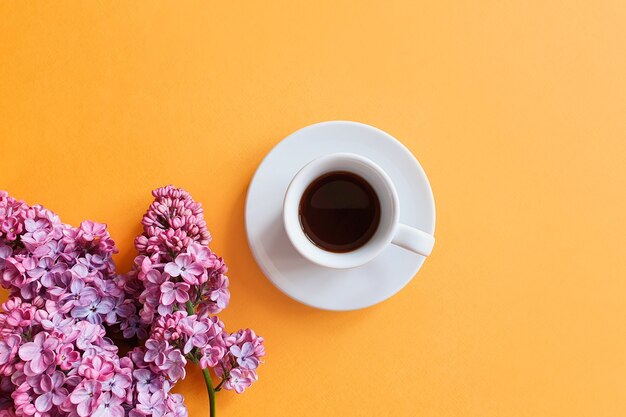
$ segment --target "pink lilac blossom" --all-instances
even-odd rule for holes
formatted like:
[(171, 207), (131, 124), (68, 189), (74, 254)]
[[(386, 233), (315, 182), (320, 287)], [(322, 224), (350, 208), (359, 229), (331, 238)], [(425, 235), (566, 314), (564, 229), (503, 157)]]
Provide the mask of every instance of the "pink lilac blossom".
[[(36, 416), (41, 417), (108, 417), (188, 417), (182, 395), (170, 393), (174, 384), (186, 376), (185, 366), (191, 361), (203, 369), (209, 390), (212, 417), (214, 413), (214, 393), (222, 388), (242, 392), (258, 379), (256, 370), (265, 354), (262, 338), (249, 329), (227, 334), (224, 324), (214, 315), (227, 307), (230, 297), (226, 264), (207, 246), (211, 239), (203, 215), (202, 207), (184, 190), (168, 186), (153, 191), (154, 199), (142, 221), (144, 232), (134, 241), (138, 254), (129, 273), (117, 275), (111, 256), (118, 251), (104, 224), (84, 220), (78, 229), (62, 223), (54, 213), (38, 205), (30, 206), (0, 191), (0, 285), (10, 291), (10, 298), (0, 309), (0, 417)], [(122, 356), (110, 337), (129, 339), (140, 345)], [(209, 368), (221, 379), (217, 387), (212, 386)]]
[(234, 390), (238, 393), (242, 393), (249, 387), (257, 380), (257, 376), (255, 372), (248, 369), (241, 368), (237, 368), (230, 371), (230, 377), (226, 381), (223, 388)]
[[(256, 335), (254, 331), (250, 329), (244, 329), (225, 337), (224, 342), (227, 348), (227, 352), (221, 360), (218, 367), (215, 368), (217, 374), (227, 382), (223, 385), (227, 389), (233, 389), (240, 393), (258, 379), (256, 369), (260, 365), (262, 356), (265, 356), (264, 341), (262, 337)], [(231, 377), (236, 378), (239, 382), (230, 381)]]
[[(0, 285), (10, 291), (10, 295), (28, 302), (40, 300), (54, 304), (57, 311), (77, 319), (84, 319), (97, 325), (105, 321), (110, 324), (132, 319), (131, 305), (135, 305), (136, 300), (128, 300), (124, 291), (115, 284), (116, 277), (112, 256), (118, 250), (103, 224), (84, 220), (77, 229), (62, 223), (57, 215), (39, 205), (29, 206), (12, 198), (5, 192), (0, 192)], [(119, 311), (119, 305), (125, 303), (130, 306)]]

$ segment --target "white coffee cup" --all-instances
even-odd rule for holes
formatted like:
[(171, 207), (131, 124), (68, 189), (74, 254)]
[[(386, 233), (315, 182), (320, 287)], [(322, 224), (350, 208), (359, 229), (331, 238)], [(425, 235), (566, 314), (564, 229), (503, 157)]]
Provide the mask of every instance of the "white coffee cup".
[[(399, 222), (400, 212), (399, 199), (395, 188), (390, 178), (378, 165), (366, 158), (352, 153), (335, 153), (320, 157), (308, 163), (293, 177), (286, 192), (283, 204), (283, 219), (286, 232), (292, 244), (300, 254), (309, 260), (322, 266), (339, 269), (361, 266), (375, 258), (391, 243), (423, 256), (430, 256), (434, 243), (434, 237), (427, 233)], [(308, 186), (320, 176), (333, 171), (345, 171), (353, 173), (363, 178), (372, 186), (378, 197), (380, 204), (380, 220), (377, 230), (367, 243), (351, 252), (337, 253), (327, 251), (315, 245), (306, 235), (301, 226), (299, 209), (302, 196)]]

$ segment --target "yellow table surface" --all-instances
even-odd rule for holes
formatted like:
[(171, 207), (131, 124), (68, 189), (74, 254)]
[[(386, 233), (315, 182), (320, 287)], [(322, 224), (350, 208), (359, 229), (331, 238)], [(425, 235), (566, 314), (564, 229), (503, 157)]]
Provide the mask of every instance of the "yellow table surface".
[[(624, 1), (327, 1), (151, 2), (103, 1), (7, 1), (0, 2), (0, 188), (30, 203), (41, 203), (57, 212), (65, 222), (76, 224), (87, 218), (107, 223), (119, 247), (118, 269), (128, 270), (134, 253), (132, 242), (155, 187), (171, 183), (186, 188), (204, 205), (215, 249), (230, 265), (232, 302), (222, 316), (231, 331), (248, 325), (266, 337), (268, 354), (257, 384), (243, 395), (220, 393), (218, 416), (460, 416), (495, 417), (584, 416), (626, 416), (626, 8)], [(287, 134), (312, 122), (344, 118), (372, 124), (395, 135), (415, 153), (429, 176), (437, 204), (437, 246), (416, 278), (400, 293), (376, 307), (349, 313), (320, 312), (292, 301), (272, 286), (257, 266), (246, 243), (243, 220), (245, 193), (251, 176), (265, 154)], [(181, 386), (192, 417), (208, 415), (202, 377), (195, 369)]]

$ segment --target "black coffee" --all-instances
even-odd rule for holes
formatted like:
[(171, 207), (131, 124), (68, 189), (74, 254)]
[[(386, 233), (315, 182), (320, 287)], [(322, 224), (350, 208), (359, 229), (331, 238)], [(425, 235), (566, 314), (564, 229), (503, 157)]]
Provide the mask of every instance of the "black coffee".
[(367, 243), (376, 231), (380, 220), (380, 202), (372, 186), (363, 178), (355, 174), (344, 171), (335, 171), (320, 176), (307, 187), (300, 201), (299, 210), (300, 222), (303, 230), (307, 236), (314, 244), (323, 249), (331, 252), (342, 253), (355, 250)]

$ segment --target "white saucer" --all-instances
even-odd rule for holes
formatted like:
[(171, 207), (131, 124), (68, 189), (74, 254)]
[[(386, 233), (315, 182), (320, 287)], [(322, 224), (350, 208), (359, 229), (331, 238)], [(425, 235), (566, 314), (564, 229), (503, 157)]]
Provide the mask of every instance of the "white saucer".
[(390, 135), (376, 128), (363, 124), (344, 121), (333, 121), (311, 125), (292, 134), (276, 145), (260, 164), (249, 186), (246, 204), (246, 228), (250, 247), (257, 262), (265, 274), (279, 289), (292, 298), (309, 306), (329, 310), (352, 310), (368, 307), (389, 298), (405, 286), (419, 270), (425, 258), (391, 244), (376, 258), (367, 264), (356, 268), (339, 270), (322, 267), (307, 260), (298, 253), (289, 240), (284, 229), (281, 213), (284, 195), (288, 185), (295, 174), (310, 161), (320, 156), (337, 152), (347, 152), (359, 154), (370, 159), (387, 172), (396, 187), (400, 202), (400, 222), (434, 234), (435, 220), (435, 207), (431, 188), (427, 176), (416, 159), (406, 147)]

